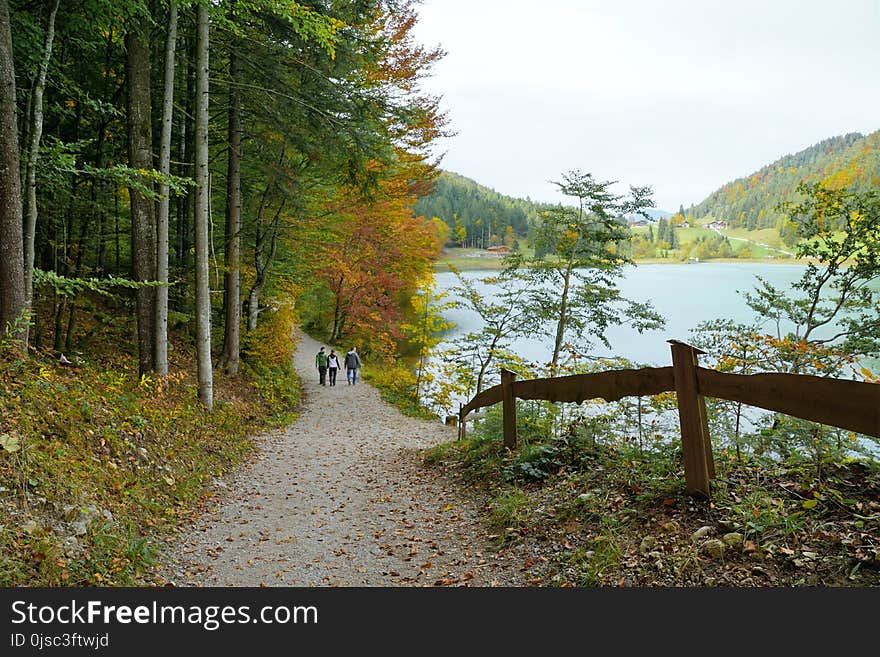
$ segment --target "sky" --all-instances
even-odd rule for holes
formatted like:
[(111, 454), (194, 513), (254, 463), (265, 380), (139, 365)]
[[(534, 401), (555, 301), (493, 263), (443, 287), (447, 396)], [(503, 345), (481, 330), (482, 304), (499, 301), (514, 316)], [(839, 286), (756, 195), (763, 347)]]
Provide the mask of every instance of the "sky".
[(598, 179), (619, 181), (615, 191), (623, 194), (629, 185), (652, 185), (657, 209), (672, 211), (700, 202), (719, 186), (829, 137), (855, 132), (866, 134), (880, 129), (880, 0), (740, 0), (654, 0), (424, 0), (418, 8), (420, 19), (413, 35), (426, 46), (441, 46), (447, 53), (421, 87), (440, 96), (455, 136), (442, 140), (435, 151), (444, 154), (441, 166), (510, 196), (553, 202), (563, 201), (552, 182), (574, 168), (591, 173)]

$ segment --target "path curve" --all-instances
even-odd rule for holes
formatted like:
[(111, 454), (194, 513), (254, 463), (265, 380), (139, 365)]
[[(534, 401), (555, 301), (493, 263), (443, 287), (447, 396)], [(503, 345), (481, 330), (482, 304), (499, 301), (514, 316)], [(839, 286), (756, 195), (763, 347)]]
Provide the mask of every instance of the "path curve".
[(523, 586), (523, 570), (517, 558), (491, 546), (479, 518), (480, 506), (472, 492), (421, 464), (420, 450), (454, 438), (454, 431), (440, 423), (408, 418), (381, 399), (376, 389), (362, 382), (350, 387), (342, 376), (335, 387), (319, 387), (313, 360), (320, 344), (303, 334), (294, 359), (303, 384), (303, 402), (299, 418), (286, 429), (258, 437), (259, 457), (224, 484), (218, 506), (200, 517), (161, 558), (158, 581), (179, 586), (427, 586), (438, 585)]

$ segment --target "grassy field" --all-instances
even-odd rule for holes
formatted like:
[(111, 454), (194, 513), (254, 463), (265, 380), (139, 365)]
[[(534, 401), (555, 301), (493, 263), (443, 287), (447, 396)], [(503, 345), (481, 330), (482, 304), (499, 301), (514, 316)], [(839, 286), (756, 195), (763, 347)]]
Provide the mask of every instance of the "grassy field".
[(461, 248), (446, 248), (440, 258), (434, 264), (435, 271), (441, 272), (450, 271), (452, 267), (461, 271), (480, 270), (500, 270), (503, 265), (503, 258), (495, 255), (488, 255), (483, 249)]

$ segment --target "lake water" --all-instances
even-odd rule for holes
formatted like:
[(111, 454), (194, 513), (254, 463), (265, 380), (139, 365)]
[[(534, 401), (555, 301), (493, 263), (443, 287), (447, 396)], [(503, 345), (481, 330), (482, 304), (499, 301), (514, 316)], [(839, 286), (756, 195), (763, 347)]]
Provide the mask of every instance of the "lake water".
[[(803, 275), (804, 267), (800, 265), (752, 263), (708, 263), (690, 264), (653, 264), (628, 267), (618, 285), (623, 296), (634, 301), (650, 301), (666, 320), (666, 328), (640, 333), (627, 327), (613, 327), (606, 333), (612, 346), (611, 351), (598, 342), (592, 353), (597, 356), (619, 355), (639, 364), (663, 366), (671, 364), (670, 348), (666, 341), (673, 338), (688, 343), (692, 338), (691, 330), (704, 321), (716, 319), (730, 319), (744, 323), (754, 321), (757, 316), (746, 304), (739, 291), (753, 290), (759, 275), (772, 284), (786, 290)], [(520, 357), (536, 362), (548, 362), (552, 353), (552, 337), (521, 337), (513, 343), (513, 349)], [(477, 314), (462, 308), (444, 312), (445, 317), (456, 324), (446, 339), (480, 327), (480, 318)], [(438, 292), (447, 291), (458, 283), (455, 274), (444, 272), (435, 274)], [(480, 280), (497, 272), (474, 271), (463, 272), (462, 276), (474, 280)], [(766, 324), (767, 333), (775, 333), (775, 324)], [(478, 285), (478, 289), (488, 293), (492, 287)]]

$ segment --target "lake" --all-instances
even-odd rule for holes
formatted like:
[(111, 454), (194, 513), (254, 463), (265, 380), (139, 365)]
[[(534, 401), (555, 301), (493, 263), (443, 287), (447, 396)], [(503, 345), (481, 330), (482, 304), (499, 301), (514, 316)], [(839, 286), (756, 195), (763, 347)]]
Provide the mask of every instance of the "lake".
[[(637, 301), (650, 301), (667, 321), (664, 329), (640, 333), (627, 327), (613, 327), (606, 332), (613, 349), (609, 350), (598, 342), (592, 354), (598, 356), (619, 355), (639, 364), (665, 366), (671, 363), (670, 349), (665, 340), (672, 339), (688, 342), (692, 339), (691, 330), (704, 321), (715, 319), (730, 319), (740, 322), (752, 322), (756, 317), (739, 292), (754, 289), (759, 275), (775, 286), (787, 289), (800, 278), (804, 270), (804, 265), (757, 263), (719, 263), (706, 262), (690, 264), (651, 264), (625, 268), (625, 275), (618, 283), (624, 297)], [(519, 337), (513, 344), (513, 349), (520, 357), (536, 362), (548, 362), (552, 352), (552, 337)], [(444, 313), (444, 317), (457, 325), (446, 337), (451, 339), (462, 333), (479, 328), (479, 315), (464, 309), (454, 309)], [(456, 276), (448, 272), (434, 274), (438, 292), (447, 291), (457, 284)], [(480, 280), (498, 272), (473, 271), (461, 273), (467, 279)], [(767, 333), (775, 333), (775, 325), (767, 324)], [(477, 286), (482, 291), (489, 291), (491, 286)]]

